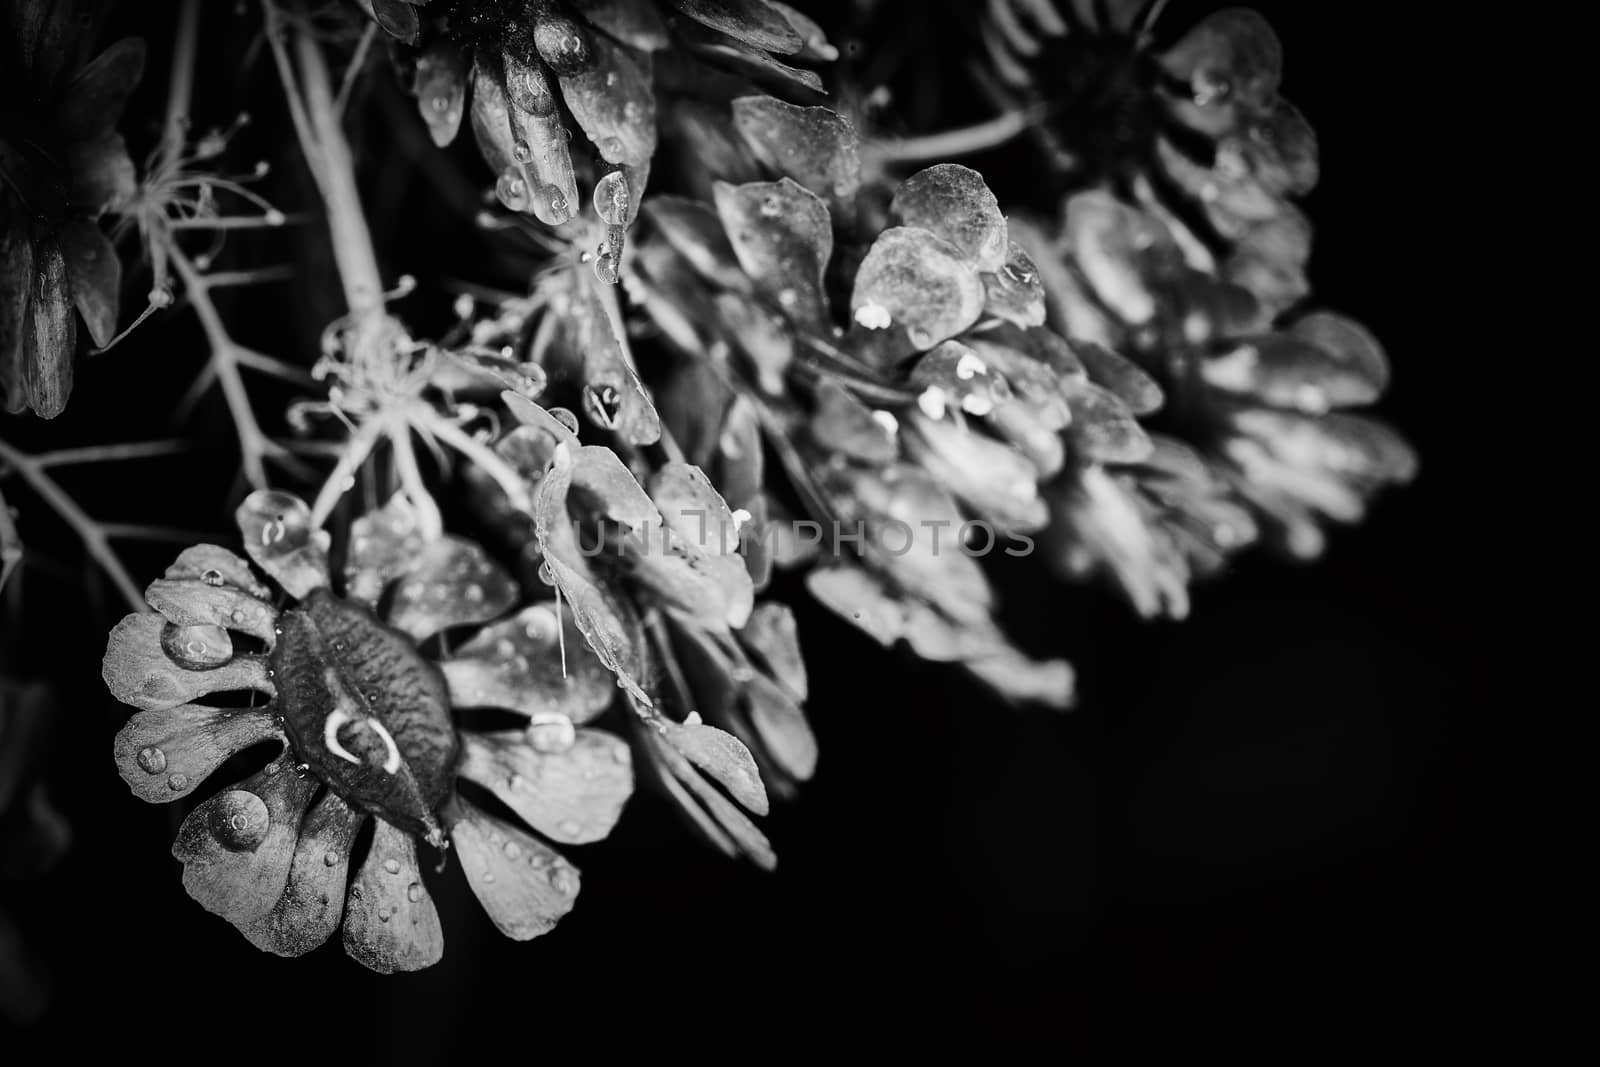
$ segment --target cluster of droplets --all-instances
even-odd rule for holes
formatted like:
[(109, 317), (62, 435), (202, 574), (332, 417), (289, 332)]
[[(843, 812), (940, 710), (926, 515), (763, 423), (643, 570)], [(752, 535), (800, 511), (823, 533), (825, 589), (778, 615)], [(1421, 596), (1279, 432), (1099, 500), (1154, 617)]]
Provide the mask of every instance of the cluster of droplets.
[(631, 209), (631, 194), (624, 174), (619, 170), (606, 173), (596, 184), (593, 195), (593, 204), (596, 215), (606, 227), (605, 237), (596, 251), (594, 270), (597, 278), (605, 284), (615, 285), (620, 279), (620, 263), (625, 241), (626, 225)]

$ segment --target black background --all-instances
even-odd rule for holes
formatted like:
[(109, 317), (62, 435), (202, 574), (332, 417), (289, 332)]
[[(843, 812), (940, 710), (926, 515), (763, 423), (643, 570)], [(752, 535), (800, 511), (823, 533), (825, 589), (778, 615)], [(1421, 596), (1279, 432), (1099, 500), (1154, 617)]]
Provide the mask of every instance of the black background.
[[(1481, 435), (1490, 384), (1479, 369), (1495, 338), (1481, 317), (1456, 170), (1466, 147), (1448, 63), (1462, 46), (1447, 23), (1397, 20), (1393, 4), (1266, 4), (1287, 49), (1286, 89), (1320, 132), (1324, 175), (1307, 208), (1320, 229), (1312, 271), (1320, 302), (1355, 315), (1384, 339), (1397, 373), (1381, 413), (1408, 433), (1423, 457), (1419, 482), (1383, 500), (1365, 528), (1335, 532), (1327, 558), (1308, 568), (1257, 554), (1200, 594), (1186, 624), (1142, 624), (1105, 591), (1056, 587), (1023, 565), (996, 574), (1013, 606), (1006, 623), (1033, 648), (1069, 655), (1081, 675), (1080, 708), (1064, 717), (1002, 708), (954, 673), (882, 654), (800, 599), (823, 764), (799, 802), (769, 820), (781, 867), (765, 876), (703, 848), (657, 797), (641, 793), (613, 837), (575, 855), (585, 874), (581, 904), (557, 931), (530, 945), (500, 939), (453, 870), (434, 882), (448, 941), (444, 962), (423, 974), (382, 979), (345, 960), (336, 944), (296, 962), (267, 957), (186, 898), (169, 855), (170, 813), (133, 800), (113, 771), (109, 741), (125, 715), (97, 680), (104, 633), (118, 607), (82, 597), (76, 544), (18, 489), (31, 545), (48, 548), (67, 570), (28, 574), (23, 611), (3, 622), (18, 667), (59, 680), (62, 724), (51, 768), (78, 836), (68, 862), (45, 884), (8, 896), (57, 977), (52, 1009), (27, 1039), (56, 1052), (109, 1037), (131, 1053), (356, 1053), (411, 1063), (496, 1049), (514, 1055), (655, 1050), (753, 1055), (825, 1044), (950, 1049), (981, 1043), (1132, 1050), (1169, 1041), (1318, 1049), (1334, 1042), (1471, 1036), (1493, 1018), (1488, 992), (1507, 924), (1497, 873), (1497, 712), (1491, 575), (1505, 549), (1494, 532)], [(192, 319), (174, 316), (83, 368), (70, 412), (52, 425), (5, 420), (6, 439), (30, 449), (171, 435), (166, 416), (200, 359)], [(63, 476), (105, 518), (222, 529), (234, 462), (219, 401), (200, 414), (218, 444), (198, 455)], [(429, 263), (473, 255), (444, 225), (410, 208), (381, 226), (380, 242)], [(170, 4), (147, 4), (135, 20), (152, 42), (152, 71), (136, 103), (144, 145), (160, 108)], [(311, 302), (298, 317), (233, 308), (243, 334), (302, 346), (326, 316)], [(215, 62), (201, 67), (220, 99), (238, 75)], [(169, 551), (130, 554), (141, 583)], [(265, 93), (254, 138), (280, 137)], [(1176, 22), (1207, 4), (1174, 4)]]

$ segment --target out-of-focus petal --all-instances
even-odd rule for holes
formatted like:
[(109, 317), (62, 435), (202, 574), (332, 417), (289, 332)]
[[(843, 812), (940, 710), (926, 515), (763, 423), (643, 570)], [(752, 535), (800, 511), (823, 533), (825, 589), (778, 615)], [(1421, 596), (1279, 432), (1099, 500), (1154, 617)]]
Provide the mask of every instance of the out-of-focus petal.
[[(10, 411), (20, 410), (26, 396), (22, 388), (22, 363), (27, 346), (25, 340), (31, 327), (28, 318), (28, 307), (33, 287), (34, 267), (34, 246), (25, 226), (0, 225), (0, 277), (6, 278), (6, 284), (0, 287), (0, 401)], [(8, 196), (0, 192), (0, 209), (13, 210)]]
[(158, 710), (175, 707), (212, 693), (251, 690), (276, 695), (264, 657), (243, 654), (214, 669), (196, 671), (177, 666), (163, 650), (162, 633), (169, 624), (160, 616), (148, 613), (127, 615), (111, 632), (103, 664), (103, 678), (116, 699), (145, 710)]
[(69, 195), (73, 210), (96, 218), (105, 211), (119, 209), (130, 202), (138, 188), (136, 171), (121, 135), (114, 131), (108, 131), (95, 138), (71, 143), (64, 150), (67, 170), (70, 176)]
[(1187, 86), (1192, 101), (1201, 108), (1230, 106), (1236, 101), (1254, 109), (1268, 107), (1275, 101), (1282, 71), (1282, 47), (1269, 23), (1258, 11), (1242, 8), (1231, 8), (1213, 13), (1192, 28), (1161, 60), (1166, 72)]
[(264, 489), (251, 493), (237, 509), (235, 515), (247, 555), (293, 597), (304, 598), (314, 589), (325, 587), (329, 584), (328, 553), (330, 534), (311, 526), (309, 507), (299, 498), (283, 491)]
[(1113, 393), (1094, 384), (1083, 384), (1074, 388), (1069, 397), (1073, 415), (1071, 432), (1074, 443), (1084, 458), (1098, 463), (1129, 463), (1141, 461), (1149, 455), (1152, 447), (1148, 436), (1126, 404)]
[(416, 511), (404, 493), (396, 493), (383, 508), (358, 517), (352, 522), (344, 569), (346, 596), (372, 607), (376, 605), (390, 582), (408, 571), (415, 563), (424, 548)]
[(56, 131), (63, 141), (82, 141), (99, 137), (119, 122), (128, 99), (142, 76), (145, 60), (145, 43), (137, 38), (124, 38), (112, 44), (78, 72), (58, 105), (55, 117)]
[(588, 22), (630, 47), (644, 51), (656, 51), (667, 47), (670, 41), (666, 24), (657, 11), (653, 0), (566, 0), (567, 4), (575, 10)]
[(420, 642), (450, 627), (487, 622), (509, 612), (517, 600), (517, 589), (513, 578), (479, 546), (459, 538), (447, 536), (426, 545), (400, 579), (395, 591), (387, 622)]
[(548, 932), (571, 910), (581, 886), (578, 869), (540, 840), (480, 810), (459, 797), (446, 815), (451, 836), (470, 887), (497, 928), (505, 935), (516, 940), (528, 940)]
[(113, 245), (94, 223), (87, 220), (75, 219), (67, 221), (58, 234), (74, 304), (87, 325), (93, 344), (105, 346), (116, 335), (121, 279), (121, 264)]
[(982, 276), (986, 296), (985, 311), (1024, 328), (1042, 327), (1047, 317), (1046, 294), (1039, 270), (1025, 249), (1014, 241), (1009, 243), (1004, 264), (996, 271)]
[(808, 682), (806, 668), (799, 644), (798, 629), (793, 611), (787, 605), (767, 600), (755, 608), (746, 626), (736, 635), (743, 646), (795, 700), (804, 702), (808, 696)]
[(833, 236), (828, 209), (819, 197), (789, 178), (773, 182), (753, 182), (735, 186), (721, 181), (714, 186), (715, 206), (741, 266), (760, 290), (795, 320), (815, 326), (829, 322), (822, 275), (833, 252)]
[(463, 776), (486, 787), (535, 830), (553, 840), (575, 844), (592, 843), (609, 835), (634, 787), (631, 754), (625, 742), (600, 730), (579, 729), (571, 746), (559, 751), (540, 751), (522, 732), (464, 733)]
[(806, 42), (780, 11), (762, 0), (671, 0), (674, 6), (690, 18), (760, 50), (790, 55), (800, 50)]
[(291, 759), (285, 754), (252, 777), (202, 803), (185, 818), (171, 852), (184, 866), (183, 883), (190, 896), (206, 909), (240, 927), (268, 913), (281, 896), (288, 879), (303, 816), (318, 784), (314, 778), (299, 778), (290, 768)]
[(384, 974), (421, 970), (439, 961), (443, 952), (443, 935), (438, 913), (421, 879), (413, 836), (379, 818), (370, 851), (350, 886), (343, 925), (343, 941), (346, 954), (371, 970)]
[(859, 136), (850, 120), (824, 107), (801, 107), (764, 95), (737, 98), (732, 104), (733, 124), (756, 157), (767, 167), (782, 176), (793, 179), (813, 193), (829, 201), (835, 211), (850, 212), (860, 185)]
[(981, 517), (989, 520), (1005, 530), (1023, 532), (1042, 528), (1048, 520), (1047, 508), (1037, 493), (1037, 470), (1022, 456), (1003, 442), (972, 432), (949, 421), (931, 419), (920, 413), (909, 413), (908, 431), (903, 437), (907, 454)]
[(1164, 395), (1159, 384), (1136, 364), (1110, 349), (1092, 342), (1074, 344), (1073, 351), (1085, 368), (1091, 380), (1117, 397), (1136, 415), (1146, 415), (1158, 410), (1164, 402)]
[(809, 431), (818, 446), (841, 455), (850, 457), (869, 464), (880, 465), (893, 461), (898, 454), (897, 423), (875, 417), (872, 410), (837, 383), (824, 379), (817, 387), (816, 408), (808, 424)]
[(338, 794), (328, 789), (313, 806), (301, 826), (284, 892), (267, 913), (239, 927), (255, 947), (279, 956), (298, 957), (324, 944), (339, 926), (344, 913), (351, 847), (367, 816), (352, 809)]
[(890, 206), (891, 214), (904, 226), (926, 230), (955, 247), (961, 257), (979, 272), (999, 271), (1006, 263), (1008, 247), (1007, 224), (996, 199), (978, 172), (958, 164), (939, 164), (913, 174), (896, 191)]
[(762, 675), (758, 674), (743, 686), (744, 703), (753, 729), (766, 753), (782, 772), (799, 781), (809, 780), (814, 774), (818, 758), (817, 742), (804, 712), (797, 702), (776, 683)]
[(667, 243), (708, 282), (732, 293), (746, 292), (749, 287), (749, 279), (743, 270), (718, 216), (710, 207), (698, 201), (670, 195), (652, 197), (644, 209), (646, 215)]
[(421, 116), (436, 146), (443, 147), (453, 142), (458, 133), (464, 114), (469, 71), (466, 57), (460, 49), (448, 42), (439, 41), (429, 45), (417, 59), (412, 90)]

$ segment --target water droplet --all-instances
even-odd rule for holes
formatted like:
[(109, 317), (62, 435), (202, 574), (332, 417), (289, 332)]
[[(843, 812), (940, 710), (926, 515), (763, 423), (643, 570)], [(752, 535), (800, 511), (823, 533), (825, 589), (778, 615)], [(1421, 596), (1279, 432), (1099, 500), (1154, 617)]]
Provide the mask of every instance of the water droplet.
[(520, 212), (525, 210), (529, 207), (528, 185), (516, 171), (508, 169), (500, 174), (496, 182), (495, 192), (502, 204), (510, 210)]
[(224, 577), (221, 571), (216, 569), (208, 569), (201, 574), (201, 581), (210, 586), (219, 587), (224, 584)]
[(484, 601), (485, 593), (483, 587), (477, 583), (471, 583), (464, 588), (463, 593), (464, 598), (470, 603), (478, 603)]
[(538, 751), (549, 754), (564, 752), (571, 748), (576, 739), (574, 723), (566, 715), (555, 712), (539, 712), (532, 716), (527, 732), (529, 743)]
[(394, 910), (385, 906), (378, 911), (377, 916), (381, 923), (387, 923), (391, 918)]
[(552, 887), (564, 895), (570, 895), (576, 892), (580, 886), (577, 872), (571, 867), (563, 864), (554, 866), (549, 873), (549, 880)]
[(569, 839), (576, 838), (582, 833), (582, 826), (575, 820), (569, 819), (561, 821), (557, 828), (560, 833)]
[(286, 531), (285, 523), (280, 519), (272, 519), (263, 524), (261, 538), (263, 546), (273, 545), (284, 538)]
[(326, 867), (336, 867), (340, 862), (340, 856), (336, 853), (332, 851), (327, 851), (323, 857), (323, 861)]
[(620, 281), (619, 259), (610, 248), (602, 246), (598, 250), (593, 265), (594, 276), (603, 284), (614, 285)]
[(167, 757), (163, 750), (158, 747), (151, 746), (141, 749), (137, 755), (137, 761), (140, 767), (147, 773), (153, 775), (162, 773), (167, 765)]
[(189, 784), (189, 779), (185, 774), (179, 773), (175, 773), (169, 777), (168, 782), (169, 787), (172, 791), (179, 792), (186, 790)]
[(610, 171), (597, 182), (593, 194), (593, 208), (600, 220), (610, 226), (625, 226), (631, 204), (631, 194), (624, 175), (621, 171)]
[(549, 413), (575, 436), (579, 431), (579, 422), (576, 415), (569, 409), (562, 407), (548, 408)]
[(908, 337), (912, 345), (919, 350), (925, 350), (933, 347), (933, 337), (926, 331), (919, 328), (911, 328), (908, 332)]
[(391, 858), (384, 861), (383, 866), (386, 871), (391, 874), (398, 874), (401, 869), (401, 864), (397, 859)]
[(424, 888), (419, 882), (412, 882), (407, 888), (407, 899), (413, 903), (421, 900), (424, 895)]
[(618, 390), (609, 384), (597, 387), (592, 385), (585, 388), (583, 394), (585, 411), (596, 424), (606, 429), (615, 429), (621, 413), (622, 397)]
[(620, 163), (625, 153), (625, 146), (621, 138), (614, 136), (609, 136), (601, 139), (597, 146), (602, 157), (609, 162)]
[(522, 854), (522, 847), (516, 842), (508, 839), (503, 845), (502, 850), (506, 857), (513, 860), (519, 858)]
[(436, 112), (443, 113), (448, 111), (451, 106), (451, 100), (449, 94), (437, 94), (430, 98), (430, 105)]
[(213, 836), (224, 849), (237, 852), (254, 852), (266, 838), (271, 819), (266, 803), (260, 796), (246, 790), (229, 790), (214, 800), (207, 824)]
[(506, 785), (507, 789), (513, 792), (518, 792), (522, 790), (526, 787), (527, 783), (525, 778), (519, 774), (512, 774), (506, 781)]
[(533, 151), (530, 145), (525, 141), (519, 139), (513, 143), (512, 150), (513, 158), (519, 162), (525, 164), (531, 161), (533, 157)]
[(178, 626), (169, 623), (163, 628), (161, 639), (163, 651), (177, 664), (189, 670), (203, 671), (217, 668), (231, 660), (233, 653), (232, 641), (227, 631), (215, 625)]

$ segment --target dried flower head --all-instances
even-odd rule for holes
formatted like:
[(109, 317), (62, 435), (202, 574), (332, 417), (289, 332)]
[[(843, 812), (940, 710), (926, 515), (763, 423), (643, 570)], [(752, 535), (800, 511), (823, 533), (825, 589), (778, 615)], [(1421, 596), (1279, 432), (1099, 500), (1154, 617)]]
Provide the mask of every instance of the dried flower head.
[(31, 0), (7, 6), (0, 38), (0, 148), (0, 403), (11, 413), (28, 409), (47, 419), (62, 413), (71, 392), (80, 315), (96, 345), (106, 345), (116, 333), (121, 270), (115, 249), (96, 223), (101, 215), (132, 197), (135, 186), (134, 168), (116, 125), (144, 67), (144, 44), (137, 39), (121, 39), (89, 61), (86, 52), (94, 20), (91, 8), (81, 3)]
[[(582, 844), (606, 837), (632, 790), (631, 754), (622, 740), (587, 725), (611, 703), (615, 688), (598, 663), (585, 656), (559, 657), (561, 609), (539, 602), (517, 611), (518, 586), (479, 546), (453, 537), (427, 538), (404, 497), (355, 522), (346, 554), (343, 597), (331, 589), (327, 534), (312, 527), (305, 503), (270, 489), (250, 496), (236, 514), (247, 554), (293, 601), (281, 609), (246, 562), (223, 548), (204, 544), (187, 550), (145, 594), (155, 613), (128, 615), (111, 634), (103, 673), (113, 695), (141, 709), (116, 738), (116, 760), (123, 778), (139, 798), (162, 803), (186, 796), (235, 754), (267, 742), (280, 750), (263, 769), (201, 803), (186, 817), (174, 846), (189, 894), (264, 950), (294, 957), (315, 948), (341, 927), (347, 953), (377, 971), (415, 970), (437, 962), (444, 948), (439, 920), (419, 867), (415, 841), (454, 846), (472, 890), (502, 933), (523, 941), (548, 931), (572, 908), (579, 887), (578, 870), (547, 842)], [(484, 731), (461, 726), (460, 708), (498, 708), (525, 718), (524, 729)], [(490, 814), (460, 794), (458, 776), (488, 791), (535, 832)], [(264, 705), (203, 701), (239, 691), (267, 697)], [(356, 838), (369, 818), (375, 828), (363, 859)]]

